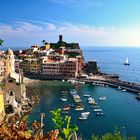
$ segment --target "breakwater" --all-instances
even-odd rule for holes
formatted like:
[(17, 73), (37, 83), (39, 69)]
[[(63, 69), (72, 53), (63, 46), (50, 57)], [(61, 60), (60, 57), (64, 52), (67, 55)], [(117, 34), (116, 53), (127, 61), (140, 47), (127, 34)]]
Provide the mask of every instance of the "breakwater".
[(140, 93), (140, 85), (136, 83), (132, 83), (130, 82), (124, 81), (117, 79), (106, 79), (104, 78), (100, 79), (102, 78), (97, 79), (96, 77), (96, 79), (92, 79), (84, 78), (85, 79), (81, 78), (83, 79), (77, 79), (77, 81), (82, 82), (89, 83), (95, 85), (99, 85), (99, 84), (112, 87), (114, 88), (118, 88), (124, 90), (137, 94)]

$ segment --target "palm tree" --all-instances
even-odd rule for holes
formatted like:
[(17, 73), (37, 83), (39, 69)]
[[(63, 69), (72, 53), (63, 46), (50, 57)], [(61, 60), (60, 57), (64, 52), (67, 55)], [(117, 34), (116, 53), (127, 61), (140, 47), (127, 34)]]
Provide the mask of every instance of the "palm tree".
[(0, 45), (1, 47), (4, 42), (4, 40), (0, 39)]
[(42, 42), (44, 46), (46, 41), (44, 40), (42, 40), (42, 41)]

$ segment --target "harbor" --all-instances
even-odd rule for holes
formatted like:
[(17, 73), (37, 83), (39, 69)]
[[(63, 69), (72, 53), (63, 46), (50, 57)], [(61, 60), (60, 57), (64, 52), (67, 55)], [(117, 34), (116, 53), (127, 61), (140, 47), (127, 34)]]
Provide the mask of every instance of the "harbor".
[[(46, 123), (44, 130), (45, 131), (50, 131), (53, 126), (52, 122), (49, 121), (51, 116), (49, 114), (49, 110), (52, 110), (56, 108), (61, 108), (63, 111), (62, 115), (68, 115), (72, 117), (72, 122), (77, 124), (79, 128), (78, 135), (83, 134), (83, 137), (87, 139), (90, 138), (93, 133), (96, 134), (100, 134), (98, 135), (108, 132), (106, 131), (112, 132), (115, 127), (125, 127), (125, 128), (124, 132), (131, 135), (135, 135), (138, 139), (140, 137), (138, 131), (140, 127), (138, 123), (137, 125), (135, 122), (139, 122), (140, 113), (139, 112), (140, 107), (138, 101), (134, 99), (135, 95), (136, 94), (131, 94), (127, 91), (123, 93), (121, 90), (103, 86), (93, 85), (89, 83), (85, 84), (72, 84), (68, 82), (56, 81), (44, 81), (33, 86), (32, 87), (38, 90), (40, 98), (40, 102), (38, 106), (35, 107), (34, 111), (30, 114), (28, 119), (29, 121), (33, 120), (37, 120), (41, 119), (36, 115), (39, 113), (43, 111), (47, 116), (45, 121)], [(81, 102), (76, 103), (73, 98), (74, 97), (70, 94), (70, 90), (76, 92), (74, 93), (80, 96)], [(84, 108), (82, 109), (75, 110), (78, 105), (82, 106)], [(92, 101), (94, 100), (97, 104), (92, 103), (91, 105), (88, 100)], [(135, 127), (136, 131), (132, 131), (131, 127)], [(68, 100), (66, 101), (62, 101), (61, 98), (65, 98)], [(122, 118), (122, 116), (125, 116), (125, 119)], [(82, 114), (86, 114), (87, 115), (82, 115)], [(133, 113), (128, 113), (131, 112)]]

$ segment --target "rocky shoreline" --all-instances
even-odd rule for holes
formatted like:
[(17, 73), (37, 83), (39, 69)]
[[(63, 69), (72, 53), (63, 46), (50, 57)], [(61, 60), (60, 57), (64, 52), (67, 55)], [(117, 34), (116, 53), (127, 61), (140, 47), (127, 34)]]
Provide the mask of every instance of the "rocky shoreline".
[(24, 82), (26, 86), (27, 86), (38, 83), (42, 80), (31, 79), (26, 77), (24, 77)]

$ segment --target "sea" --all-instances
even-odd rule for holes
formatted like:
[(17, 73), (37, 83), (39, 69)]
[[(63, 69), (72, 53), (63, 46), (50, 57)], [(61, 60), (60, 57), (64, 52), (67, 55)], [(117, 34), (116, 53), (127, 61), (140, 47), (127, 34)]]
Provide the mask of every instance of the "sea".
[[(62, 108), (69, 104), (73, 104), (72, 97), (68, 94), (67, 96), (68, 102), (63, 102), (59, 99), (62, 97), (61, 92), (64, 91), (68, 91), (69, 94), (70, 89), (75, 89), (80, 96), (82, 100), (82, 104), (84, 105), (86, 111), (91, 112), (87, 120), (79, 120), (78, 118), (80, 115), (81, 111), (76, 111), (72, 108), (68, 114), (62, 114), (62, 116), (68, 115), (71, 116), (71, 123), (77, 125), (79, 129), (77, 133), (79, 136), (83, 137), (83, 140), (90, 140), (92, 135), (98, 135), (100, 136), (104, 134), (109, 132), (113, 133), (116, 129), (120, 131), (123, 136), (135, 136), (139, 140), (140, 140), (140, 101), (135, 99), (136, 95), (132, 93), (128, 92), (122, 92), (121, 90), (108, 87), (104, 87), (96, 86), (88, 84), (71, 84), (67, 82), (58, 81), (54, 80), (55, 81), (43, 81), (31, 86), (33, 87), (38, 94), (40, 98), (40, 103), (36, 106), (34, 110), (28, 117), (28, 123), (31, 124), (35, 120), (40, 121), (40, 113), (45, 112), (44, 127), (44, 132), (48, 132), (55, 128), (55, 126), (52, 121), (50, 111), (58, 108)], [(96, 60), (101, 72), (112, 74), (118, 74), (120, 77), (120, 79), (136, 83), (140, 83), (140, 48), (131, 47), (125, 48), (127, 47), (94, 47), (87, 48), (89, 47), (83, 48), (83, 54), (86, 62), (90, 60)], [(87, 99), (82, 95), (89, 94), (96, 100), (98, 104), (105, 114), (105, 116), (97, 116), (96, 114), (88, 103)], [(128, 57), (130, 65), (125, 67), (124, 63), (127, 57)], [(102, 96), (106, 96), (106, 101), (99, 101), (98, 98)]]

